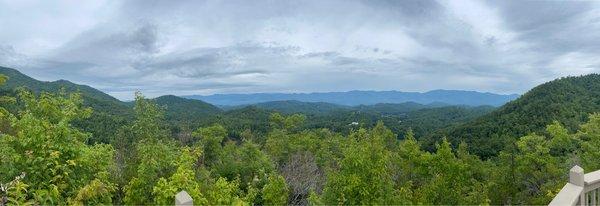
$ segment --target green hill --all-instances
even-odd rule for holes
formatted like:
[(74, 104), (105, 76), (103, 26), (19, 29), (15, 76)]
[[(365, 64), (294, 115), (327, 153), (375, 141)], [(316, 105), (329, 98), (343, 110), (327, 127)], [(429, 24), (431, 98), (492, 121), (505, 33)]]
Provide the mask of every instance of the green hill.
[(222, 110), (215, 106), (199, 100), (187, 99), (172, 95), (165, 95), (153, 99), (157, 104), (165, 107), (166, 118), (169, 120), (178, 121), (192, 121), (195, 119), (199, 119), (204, 118), (209, 115), (213, 115), (218, 114), (222, 112)]
[[(94, 112), (91, 117), (85, 120), (74, 122), (75, 125), (88, 132), (93, 133), (90, 142), (102, 142), (107, 143), (115, 136), (118, 129), (133, 118), (132, 104), (128, 102), (123, 102), (103, 92), (89, 86), (76, 84), (65, 80), (61, 80), (49, 82), (36, 80), (14, 69), (4, 67), (0, 67), (0, 73), (9, 77), (9, 80), (0, 89), (0, 94), (15, 95), (15, 88), (23, 87), (35, 93), (46, 92), (55, 93), (64, 88), (66, 92), (77, 92), (81, 93), (85, 106), (93, 108)], [(179, 127), (183, 121), (187, 123), (204, 119), (209, 119), (205, 116), (221, 113), (220, 109), (212, 105), (199, 100), (192, 100), (178, 97), (171, 95), (167, 95), (153, 99), (156, 103), (166, 108), (166, 119)]]
[(25, 88), (37, 94), (44, 92), (56, 93), (63, 89), (67, 92), (80, 92), (85, 106), (93, 108), (94, 112), (90, 118), (84, 120), (73, 122), (76, 126), (92, 134), (92, 136), (89, 140), (90, 143), (99, 142), (107, 143), (115, 136), (118, 129), (126, 122), (132, 118), (132, 110), (127, 104), (109, 95), (89, 86), (76, 84), (65, 80), (52, 81), (52, 82), (36, 80), (14, 69), (4, 67), (0, 67), (0, 73), (9, 77), (9, 80), (0, 89), (2, 93), (14, 96), (17, 88)]
[(600, 74), (591, 74), (583, 76), (561, 78), (537, 86), (517, 99), (506, 104), (497, 110), (470, 122), (441, 131), (429, 139), (429, 146), (443, 136), (447, 136), (452, 141), (456, 143), (464, 141), (471, 145), (478, 145), (470, 148), (473, 152), (483, 157), (495, 156), (504, 146), (508, 142), (514, 141), (518, 137), (534, 132), (542, 134), (544, 128), (553, 121), (557, 120), (572, 131), (576, 130), (578, 125), (586, 120), (590, 113), (600, 112)]
[(0, 90), (7, 92), (14, 92), (15, 88), (24, 87), (36, 93), (45, 92), (49, 92), (54, 93), (60, 91), (62, 87), (68, 92), (80, 92), (86, 105), (91, 107), (98, 111), (108, 112), (115, 114), (122, 114), (129, 110), (126, 104), (111, 96), (87, 85), (79, 85), (66, 80), (61, 80), (49, 82), (47, 81), (40, 81), (32, 78), (14, 69), (3, 67), (0, 66), (0, 73), (9, 77), (9, 79), (6, 83)]
[[(323, 102), (303, 102), (295, 100), (287, 100), (285, 101), (275, 101), (253, 104), (251, 105), (263, 109), (288, 114), (301, 113), (309, 115), (329, 115), (335, 112), (346, 112), (353, 111), (375, 113), (383, 115), (404, 115), (409, 112), (427, 108), (450, 106), (446, 104), (436, 103), (426, 105), (413, 102), (397, 103), (380, 103), (372, 105), (347, 106)], [(231, 110), (244, 107), (242, 106), (238, 106), (236, 107), (227, 107)]]
[[(426, 105), (413, 102), (407, 102), (403, 103), (380, 103), (372, 105), (362, 105), (354, 107), (356, 110), (364, 112), (371, 112), (378, 113), (384, 115), (406, 115), (406, 113), (418, 110), (427, 108), (442, 107), (442, 105), (437, 103), (429, 104)], [(447, 104), (443, 106), (448, 106)]]
[(329, 103), (321, 102), (304, 102), (293, 100), (288, 100), (286, 101), (275, 101), (269, 102), (259, 103), (252, 105), (259, 108), (276, 111), (281, 113), (288, 114), (299, 113), (315, 115), (324, 115), (334, 111), (341, 110), (346, 110), (351, 107)]

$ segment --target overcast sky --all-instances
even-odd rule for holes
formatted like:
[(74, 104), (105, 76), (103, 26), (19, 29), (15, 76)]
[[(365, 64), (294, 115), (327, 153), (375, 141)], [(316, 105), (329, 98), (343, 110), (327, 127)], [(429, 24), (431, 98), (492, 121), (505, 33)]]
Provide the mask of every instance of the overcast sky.
[(182, 95), (224, 93), (345, 91), (352, 90), (381, 90), (426, 91), (436, 89), (455, 89), (510, 93), (522, 93), (538, 84), (562, 76), (586, 74), (600, 71), (600, 2), (534, 1), (427, 1), (419, 0), (359, 1), (345, 0), (199, 1), (160, 1), (144, 0), (136, 1), (86, 0), (56, 1), (0, 0), (0, 65), (15, 68), (28, 75), (43, 80), (66, 79), (77, 83), (90, 85), (121, 99), (131, 99), (136, 89), (151, 97), (166, 94)]

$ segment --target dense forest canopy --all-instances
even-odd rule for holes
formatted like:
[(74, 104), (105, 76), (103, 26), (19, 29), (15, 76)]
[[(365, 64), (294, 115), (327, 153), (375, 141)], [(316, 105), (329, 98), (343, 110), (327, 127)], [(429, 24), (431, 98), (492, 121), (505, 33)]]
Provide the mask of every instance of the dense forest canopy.
[(507, 142), (511, 142), (517, 137), (533, 133), (544, 134), (545, 127), (555, 121), (561, 122), (571, 133), (577, 131), (579, 125), (588, 120), (589, 113), (600, 112), (600, 74), (591, 74), (583, 76), (560, 78), (537, 86), (517, 99), (506, 104), (491, 113), (464, 124), (458, 125), (441, 130), (435, 133), (428, 144), (433, 145), (440, 138), (446, 136), (454, 143), (464, 141), (472, 145), (479, 145), (471, 151), (478, 155), (485, 157), (496, 156)]
[(243, 107), (225, 111), (204, 102), (171, 96), (148, 99), (138, 92), (134, 102), (126, 103), (96, 93), (100, 91), (68, 83), (64, 86), (53, 88), (44, 83), (9, 73), (0, 77), (2, 91), (0, 115), (0, 179), (3, 204), (125, 204), (130, 205), (173, 204), (175, 194), (182, 190), (188, 191), (196, 204), (243, 205), (334, 204), (547, 204), (566, 182), (568, 168), (577, 164), (589, 171), (600, 169), (598, 150), (600, 146), (600, 115), (597, 106), (599, 75), (592, 75), (559, 79), (537, 87), (520, 98), (495, 110), (491, 107), (405, 105), (401, 108), (393, 105), (377, 105), (354, 108), (331, 109), (331, 105), (316, 105), (289, 102), (284, 104), (301, 105), (297, 111), (276, 105), (269, 108), (264, 105)]

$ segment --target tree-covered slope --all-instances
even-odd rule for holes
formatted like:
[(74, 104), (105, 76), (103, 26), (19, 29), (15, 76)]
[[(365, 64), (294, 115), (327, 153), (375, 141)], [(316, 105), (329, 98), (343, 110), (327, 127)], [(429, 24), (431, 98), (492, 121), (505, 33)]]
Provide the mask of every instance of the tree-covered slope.
[(91, 142), (101, 142), (108, 143), (116, 134), (118, 127), (131, 119), (133, 114), (131, 108), (125, 103), (109, 95), (89, 86), (76, 84), (65, 80), (61, 80), (49, 82), (36, 80), (14, 69), (4, 67), (0, 67), (0, 74), (4, 74), (9, 78), (5, 85), (0, 88), (0, 93), (15, 97), (17, 88), (25, 88), (37, 94), (43, 92), (56, 93), (64, 89), (66, 93), (80, 92), (84, 106), (91, 107), (94, 111), (90, 118), (74, 121), (73, 124), (87, 132), (92, 133), (92, 137), (88, 140)]
[(582, 76), (561, 78), (539, 85), (517, 99), (508, 103), (497, 110), (470, 122), (441, 131), (428, 142), (432, 143), (445, 135), (454, 142), (465, 141), (470, 145), (478, 145), (470, 148), (477, 154), (486, 157), (493, 156), (504, 147), (505, 143), (512, 141), (516, 138), (533, 132), (542, 133), (545, 126), (556, 120), (563, 124), (571, 131), (575, 131), (578, 125), (585, 121), (589, 114), (600, 111), (600, 75), (596, 74)]
[(127, 109), (128, 111), (126, 104), (109, 95), (89, 86), (76, 84), (66, 80), (61, 80), (49, 82), (36, 80), (14, 69), (3, 67), (0, 66), (0, 73), (5, 75), (10, 78), (0, 90), (4, 90), (6, 92), (13, 92), (16, 88), (23, 87), (36, 93), (47, 92), (55, 93), (64, 88), (67, 93), (76, 92), (80, 92), (84, 100), (84, 104), (95, 109), (116, 114), (123, 114)]
[(191, 121), (191, 120), (203, 118), (209, 115), (214, 115), (222, 112), (222, 110), (215, 106), (199, 100), (190, 99), (182, 98), (177, 96), (171, 95), (163, 95), (152, 100), (157, 104), (165, 107), (166, 118), (170, 120), (183, 121)]
[(384, 115), (404, 115), (409, 112), (427, 108), (439, 107), (439, 104), (428, 104), (426, 105), (413, 102), (406, 102), (404, 103), (380, 103), (372, 105), (360, 105), (353, 108), (357, 110), (363, 112), (372, 112)]
[(276, 101), (254, 104), (256, 107), (268, 110), (271, 110), (282, 113), (287, 114), (301, 113), (306, 114), (321, 115), (328, 114), (331, 112), (341, 110), (347, 110), (351, 107), (329, 103), (321, 102), (304, 102), (293, 100), (289, 100), (287, 101)]
[[(369, 105), (348, 106), (324, 102), (305, 102), (293, 100), (287, 100), (285, 101), (275, 101), (252, 104), (250, 105), (262, 109), (288, 114), (300, 113), (308, 115), (330, 115), (336, 112), (351, 112), (349, 111), (374, 113), (384, 115), (404, 115), (408, 112), (415, 111), (421, 109), (449, 106), (450, 105), (441, 103), (421, 104), (415, 102), (393, 103), (380, 103)], [(233, 110), (245, 107), (246, 106), (225, 106), (225, 110)]]

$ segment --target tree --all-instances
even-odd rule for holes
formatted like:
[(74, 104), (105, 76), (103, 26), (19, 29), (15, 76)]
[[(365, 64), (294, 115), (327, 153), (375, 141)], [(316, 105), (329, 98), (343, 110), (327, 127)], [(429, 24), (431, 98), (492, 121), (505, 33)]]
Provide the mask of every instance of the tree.
[[(0, 103), (3, 105), (10, 104), (15, 102), (15, 99), (11, 97), (7, 96), (0, 96)], [(0, 108), (0, 118), (3, 119), (5, 118), (2, 118), (9, 115), (9, 113), (5, 108), (1, 107)], [(3, 86), (9, 78), (7, 76), (0, 74), (0, 86)], [(7, 132), (4, 130), (0, 130), (2, 132)]]
[(243, 203), (241, 190), (239, 188), (239, 178), (229, 183), (225, 178), (219, 177), (218, 179), (212, 187), (210, 191), (208, 191), (207, 196), (209, 204), (214, 205), (231, 205), (235, 203)]
[(203, 158), (203, 163), (210, 167), (216, 163), (222, 151), (222, 143), (227, 134), (226, 129), (222, 126), (217, 124), (212, 126), (200, 128), (192, 134), (194, 137), (199, 139), (202, 148), (204, 153)]
[(420, 146), (414, 136), (413, 130), (408, 130), (405, 139), (400, 142), (397, 153), (394, 159), (396, 162), (396, 175), (397, 185), (422, 185), (426, 178), (424, 178), (426, 170), (422, 170), (425, 159), (427, 154), (423, 151), (421, 151)]
[[(175, 166), (173, 160), (177, 158), (178, 152), (173, 142), (166, 142), (159, 140), (144, 140), (137, 144), (136, 149), (138, 163), (133, 177), (124, 188), (125, 193), (124, 198), (124, 204), (130, 204), (141, 205), (154, 203), (153, 202), (155, 198), (151, 192), (155, 186), (162, 177), (167, 177), (171, 175), (176, 167)], [(150, 194), (148, 195), (139, 195), (141, 194)]]
[(278, 113), (273, 113), (270, 118), (271, 127), (274, 129), (282, 129), (290, 131), (300, 127), (304, 122), (306, 118), (306, 116), (299, 114), (295, 114), (285, 117)]
[(135, 137), (136, 141), (147, 139), (165, 139), (169, 137), (169, 132), (164, 121), (165, 111), (164, 113), (164, 108), (160, 107), (155, 103), (145, 98), (140, 92), (136, 92), (135, 97), (135, 106), (134, 104), (135, 120), (132, 126), (132, 131)]
[(215, 174), (228, 179), (231, 180), (238, 178), (240, 179), (241, 183), (240, 185), (245, 186), (254, 181), (254, 179), (259, 178), (273, 171), (274, 167), (272, 163), (266, 154), (260, 150), (259, 146), (254, 143), (249, 141), (245, 141), (239, 146), (234, 142), (230, 142), (226, 143), (219, 159), (220, 161), (211, 168)]
[(269, 176), (267, 184), (263, 187), (262, 192), (262, 196), (265, 205), (287, 205), (288, 196), (289, 194), (289, 190), (286, 185), (285, 180), (282, 176), (273, 174)]
[(597, 160), (600, 159), (600, 150), (597, 148), (600, 148), (600, 113), (594, 113), (589, 116), (589, 120), (585, 123), (580, 126), (580, 129), (577, 135), (582, 141), (581, 144), (581, 158), (583, 165), (584, 169), (588, 171), (592, 171), (600, 169), (600, 162)]
[(322, 188), (322, 183), (325, 179), (321, 171), (317, 165), (314, 156), (309, 152), (298, 152), (290, 157), (287, 163), (282, 167), (281, 172), (285, 179), (285, 181), (290, 188), (290, 197), (289, 204), (294, 205), (306, 205), (311, 191), (321, 192)]
[[(124, 189), (124, 202), (127, 204), (134, 204), (138, 205), (147, 204), (151, 204), (155, 199), (154, 195), (150, 193), (160, 178), (170, 176), (176, 168), (173, 161), (179, 156), (179, 152), (174, 141), (168, 138), (168, 130), (166, 130), (163, 122), (164, 114), (163, 110), (154, 103), (144, 98), (140, 93), (136, 93), (135, 110), (135, 119), (131, 126), (125, 126), (124, 130), (131, 132), (131, 140), (135, 149), (133, 153), (128, 152), (129, 148), (120, 148), (125, 155), (125, 164), (127, 173), (123, 179), (128, 180)], [(138, 195), (149, 193), (151, 195)]]
[(391, 174), (389, 170), (390, 153), (385, 148), (385, 144), (383, 138), (375, 133), (361, 129), (349, 135), (351, 140), (349, 147), (343, 150), (343, 158), (339, 164), (339, 170), (329, 172), (322, 196), (323, 203), (328, 204), (349, 204), (354, 205), (361, 204), (383, 204), (406, 203), (406, 201), (398, 198), (398, 192), (393, 189), (394, 185)]
[(455, 205), (474, 204), (489, 204), (486, 191), (487, 191), (486, 185), (482, 182), (476, 179), (474, 172), (477, 165), (472, 165), (466, 164), (474, 162), (463, 162), (469, 159), (465, 146), (462, 146), (460, 153), (463, 159), (458, 159), (452, 151), (450, 143), (444, 138), (442, 142), (437, 147), (436, 153), (425, 158), (428, 166), (428, 174), (429, 180), (415, 192), (418, 197), (418, 202), (425, 204), (451, 204)]
[[(111, 146), (100, 144), (88, 147), (85, 143), (89, 135), (71, 126), (71, 122), (75, 120), (89, 117), (92, 111), (91, 109), (82, 107), (82, 100), (80, 94), (66, 94), (64, 90), (57, 94), (43, 93), (37, 98), (30, 92), (21, 89), (18, 96), (19, 102), (23, 104), (23, 110), (17, 115), (8, 114), (7, 117), (16, 131), (16, 135), (1, 134), (0, 141), (0, 178), (3, 183), (20, 174), (26, 174), (21, 181), (19, 192), (27, 188), (27, 195), (21, 197), (33, 201), (37, 204), (66, 204), (72, 200), (77, 202), (111, 204), (114, 189), (109, 173), (114, 164), (113, 160), (114, 150)], [(104, 188), (104, 190), (92, 190), (88, 188)]]
[(502, 200), (498, 200), (502, 203), (511, 204), (547, 204), (564, 183), (561, 178), (563, 173), (568, 169), (560, 167), (559, 160), (550, 154), (549, 141), (542, 136), (531, 134), (520, 138), (516, 143), (514, 149), (501, 152), (501, 159), (498, 173), (505, 178), (493, 183), (501, 188), (511, 188)]
[(558, 121), (554, 121), (554, 122), (546, 127), (547, 132), (551, 138), (548, 146), (549, 146), (550, 151), (553, 156), (557, 156), (564, 157), (569, 155), (579, 148), (578, 139), (573, 135), (569, 134), (568, 130), (561, 125)]
[(378, 121), (374, 128), (372, 130), (373, 135), (378, 136), (380, 136), (383, 140), (385, 144), (386, 149), (390, 151), (396, 151), (398, 147), (398, 143), (397, 136), (392, 131), (385, 127), (383, 121), (379, 120), (381, 121)]
[(155, 196), (154, 203), (161, 205), (168, 205), (173, 203), (175, 195), (184, 189), (193, 199), (195, 204), (203, 205), (208, 203), (201, 191), (200, 185), (196, 179), (195, 171), (193, 170), (196, 159), (200, 156), (200, 151), (194, 151), (189, 148), (183, 148), (180, 156), (175, 164), (177, 169), (173, 175), (167, 179), (165, 178), (160, 178), (153, 189), (153, 195)]

